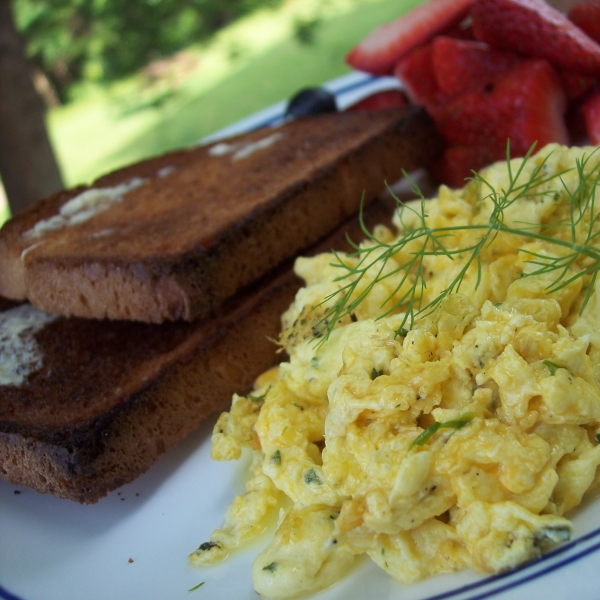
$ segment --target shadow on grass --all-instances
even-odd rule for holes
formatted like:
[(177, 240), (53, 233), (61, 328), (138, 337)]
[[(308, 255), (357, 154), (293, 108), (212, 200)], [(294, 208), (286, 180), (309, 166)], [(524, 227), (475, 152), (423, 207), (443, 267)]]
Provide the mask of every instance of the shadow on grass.
[(118, 119), (123, 119), (136, 114), (142, 111), (152, 109), (161, 109), (169, 102), (173, 102), (178, 98), (179, 94), (178, 90), (172, 89), (162, 89), (153, 92), (137, 95), (133, 98), (122, 100), (117, 103)]
[(159, 125), (141, 135), (112, 155), (107, 162), (114, 164), (126, 164), (151, 156), (192, 145), (211, 133), (274, 103), (290, 97), (301, 88), (317, 85), (350, 71), (343, 59), (349, 49), (375, 27), (383, 22), (393, 19), (420, 1), (408, 0), (402, 3), (392, 2), (363, 6), (353, 12), (334, 19), (320, 21), (314, 32), (314, 38), (310, 44), (300, 43), (295, 39), (289, 39), (273, 47), (234, 72), (226, 79), (209, 91), (185, 100), (185, 90), (180, 90), (180, 97), (166, 103), (164, 107), (164, 117)]

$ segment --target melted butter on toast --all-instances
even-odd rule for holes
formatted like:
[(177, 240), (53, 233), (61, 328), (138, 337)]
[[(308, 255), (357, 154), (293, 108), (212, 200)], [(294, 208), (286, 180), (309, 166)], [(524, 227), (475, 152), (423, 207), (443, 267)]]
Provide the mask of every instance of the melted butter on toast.
[(42, 367), (43, 359), (35, 339), (35, 334), (48, 324), (56, 319), (57, 315), (45, 313), (34, 308), (28, 304), (24, 304), (0, 313), (0, 385), (21, 385), (28, 375)]

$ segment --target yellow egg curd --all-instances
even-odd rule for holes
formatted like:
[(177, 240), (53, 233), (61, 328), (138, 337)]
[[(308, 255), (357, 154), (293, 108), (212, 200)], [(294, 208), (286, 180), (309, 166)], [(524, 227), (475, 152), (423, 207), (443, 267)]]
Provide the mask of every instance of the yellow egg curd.
[(281, 342), (290, 359), (259, 378), (254, 393), (234, 397), (230, 411), (221, 415), (214, 429), (211, 452), (215, 460), (239, 459), (244, 448), (254, 454), (245, 494), (233, 499), (221, 528), (189, 558), (196, 565), (211, 565), (257, 534), (274, 510), (280, 513), (278, 528), (268, 546), (256, 558), (252, 572), (255, 589), (265, 597), (284, 598), (315, 592), (336, 582), (348, 572), (357, 556), (365, 554), (398, 582), (407, 583), (469, 566), (483, 572), (497, 572), (515, 567), (570, 537), (573, 525), (565, 516), (600, 479), (600, 297), (596, 275), (600, 267), (600, 210), (594, 202), (600, 176), (600, 153), (593, 148), (566, 148), (552, 144), (531, 157), (494, 164), (459, 190), (440, 187), (438, 198), (400, 205), (394, 221), (396, 232), (379, 225), (354, 254), (326, 254), (296, 260), (296, 273), (307, 282), (283, 317)]

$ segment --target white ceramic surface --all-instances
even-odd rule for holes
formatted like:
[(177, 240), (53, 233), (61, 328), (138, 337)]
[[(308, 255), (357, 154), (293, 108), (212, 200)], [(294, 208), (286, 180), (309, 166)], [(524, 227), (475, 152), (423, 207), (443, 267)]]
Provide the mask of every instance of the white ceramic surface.
[[(244, 464), (216, 463), (210, 460), (210, 435), (214, 418), (161, 459), (142, 477), (91, 506), (84, 506), (13, 486), (0, 480), (0, 598), (26, 600), (172, 600), (180, 599), (242, 600), (259, 598), (252, 588), (250, 570), (253, 558), (266, 542), (265, 538), (233, 556), (223, 564), (210, 569), (197, 569), (188, 565), (187, 554), (209, 538), (212, 529), (221, 525), (226, 506), (235, 494), (243, 490)], [(367, 559), (343, 582), (316, 596), (322, 600), (362, 600), (366, 598), (382, 600), (469, 600), (492, 598), (505, 600), (542, 599), (597, 600), (600, 596), (600, 499), (590, 499), (574, 516), (575, 538), (541, 559), (517, 571), (493, 577), (484, 577), (473, 572), (464, 572), (435, 578), (410, 586), (397, 585)], [(388, 86), (394, 82), (376, 80), (360, 74), (351, 74), (328, 85), (338, 96), (340, 105), (349, 104), (368, 89)], [(281, 103), (214, 135), (218, 137), (279, 120), (284, 105)], [(194, 591), (187, 591), (201, 582), (205, 584)]]

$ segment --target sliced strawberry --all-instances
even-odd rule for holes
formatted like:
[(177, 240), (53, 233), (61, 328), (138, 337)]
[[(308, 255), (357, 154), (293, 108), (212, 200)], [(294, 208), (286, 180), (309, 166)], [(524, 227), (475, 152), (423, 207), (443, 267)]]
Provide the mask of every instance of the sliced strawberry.
[(394, 89), (378, 92), (366, 97), (345, 109), (350, 112), (376, 110), (390, 108), (399, 108), (407, 105), (408, 103), (405, 95), (399, 90)]
[(600, 45), (590, 38), (564, 15), (541, 0), (476, 0), (471, 8), (474, 34), (477, 39), (485, 42), (496, 48), (520, 52), (527, 56), (545, 58), (556, 66), (592, 75), (600, 74)]
[(403, 84), (410, 101), (414, 104), (424, 106), (428, 106), (437, 104), (446, 101), (446, 97), (441, 93), (433, 72), (432, 54), (433, 50), (431, 43), (413, 50), (398, 62), (395, 68), (394, 73)]
[(585, 121), (586, 129), (589, 140), (591, 144), (596, 145), (600, 144), (600, 90), (597, 90), (588, 97), (585, 100), (582, 106), (582, 110)]
[(590, 143), (584, 114), (583, 113), (583, 106), (586, 98), (579, 98), (569, 103), (567, 111), (565, 115), (565, 121), (571, 143), (574, 145), (587, 145)]
[(600, 43), (600, 0), (588, 0), (575, 5), (568, 11), (567, 17), (593, 40)]
[(575, 100), (581, 97), (600, 83), (600, 76), (586, 75), (569, 70), (561, 69), (558, 72), (561, 78), (568, 100)]
[(431, 170), (433, 175), (439, 182), (452, 187), (463, 187), (466, 183), (466, 179), (473, 176), (473, 171), (478, 171), (484, 167), (498, 160), (506, 159), (506, 150), (501, 151), (482, 144), (468, 146), (451, 146), (445, 149), (441, 157), (432, 165)]
[(496, 50), (483, 42), (463, 40), (440, 36), (433, 41), (432, 65), (435, 78), (440, 89), (445, 94), (452, 97), (471, 89), (477, 88), (482, 89), (493, 81), (496, 76), (511, 69), (524, 60), (521, 56), (511, 52)]
[(508, 138), (511, 142), (511, 151), (514, 156), (523, 156), (535, 141), (539, 147), (551, 142), (568, 144), (569, 139), (563, 116), (566, 109), (566, 97), (559, 77), (555, 70), (547, 61), (539, 59), (529, 59), (503, 74), (498, 75), (494, 82), (485, 88), (468, 91), (446, 105), (433, 110), (433, 116), (443, 137), (449, 145), (484, 145), (496, 151), (505, 151)]
[(346, 57), (346, 62), (355, 69), (378, 75), (390, 74), (398, 60), (414, 48), (429, 41), (437, 34), (458, 24), (466, 15), (473, 0), (429, 0), (396, 20), (378, 27), (352, 49)]
[(475, 40), (474, 35), (470, 19), (465, 19), (458, 24), (442, 32), (443, 36), (457, 39), (468, 40)]

